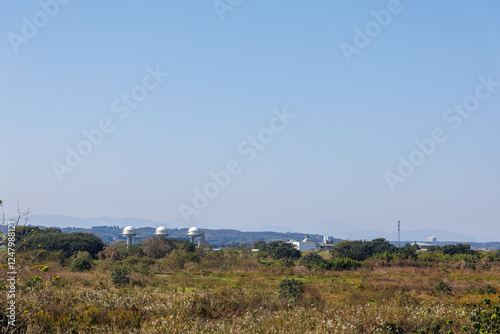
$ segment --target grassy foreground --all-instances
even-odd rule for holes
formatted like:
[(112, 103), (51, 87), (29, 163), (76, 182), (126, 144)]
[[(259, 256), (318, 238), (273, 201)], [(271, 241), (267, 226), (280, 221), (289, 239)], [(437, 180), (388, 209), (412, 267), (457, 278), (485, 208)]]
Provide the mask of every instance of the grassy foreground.
[[(262, 258), (248, 251), (231, 249), (225, 251), (209, 252), (195, 262), (192, 256), (174, 252), (158, 260), (133, 256), (118, 260), (109, 259), (93, 261), (93, 267), (87, 271), (73, 273), (65, 263), (34, 259), (30, 264), (24, 263), (17, 281), (18, 333), (311, 333), (481, 333), (496, 333), (496, 307), (499, 297), (497, 290), (500, 286), (500, 262), (493, 257), (477, 256), (473, 259), (448, 258), (443, 260), (430, 259), (428, 254), (420, 253), (418, 259), (393, 261), (370, 259), (362, 262), (362, 268), (341, 271), (308, 269), (299, 262), (287, 263)], [(2, 311), (4, 315), (6, 302), (2, 291)], [(475, 314), (482, 319), (472, 321)], [(2, 328), (6, 331), (6, 318)], [(326, 259), (331, 255), (322, 254)]]

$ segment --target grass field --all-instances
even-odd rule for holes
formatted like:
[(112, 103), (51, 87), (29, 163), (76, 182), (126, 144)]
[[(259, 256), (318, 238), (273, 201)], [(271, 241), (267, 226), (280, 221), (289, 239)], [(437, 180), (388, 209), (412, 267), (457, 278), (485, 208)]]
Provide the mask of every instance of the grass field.
[[(420, 253), (417, 260), (384, 260), (370, 259), (362, 262), (362, 267), (354, 270), (309, 270), (298, 261), (292, 266), (284, 266), (278, 261), (262, 259), (259, 255), (237, 250), (218, 251), (217, 257), (208, 253), (197, 262), (179, 261), (179, 254), (156, 260), (131, 256), (121, 260), (95, 260), (92, 269), (81, 272), (70, 271), (67, 264), (46, 259), (24, 263), (18, 279), (17, 297), (19, 333), (296, 333), (478, 333), (489, 326), (494, 330), (500, 278), (500, 262), (493, 257), (478, 255), (469, 262), (458, 258), (439, 261), (429, 261), (429, 254)], [(481, 311), (492, 319), (474, 324), (470, 317)], [(112, 275), (116, 268), (127, 268), (121, 281)]]

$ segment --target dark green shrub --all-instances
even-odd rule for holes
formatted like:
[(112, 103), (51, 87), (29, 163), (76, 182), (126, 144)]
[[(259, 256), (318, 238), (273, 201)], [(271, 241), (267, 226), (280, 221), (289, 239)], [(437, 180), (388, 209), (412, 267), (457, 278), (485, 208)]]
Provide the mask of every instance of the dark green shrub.
[(371, 241), (364, 241), (358, 240), (352, 241), (348, 240), (340, 243), (334, 246), (331, 251), (333, 257), (345, 258), (349, 258), (354, 260), (361, 261), (368, 259), (376, 254), (389, 253), (397, 253), (397, 248), (386, 240), (382, 238), (378, 238)]
[(79, 271), (80, 272), (87, 271), (85, 270), (90, 270), (92, 267), (92, 262), (85, 258), (78, 258), (78, 257), (74, 259), (71, 264), (70, 271), (75, 272)]
[(474, 312), (471, 316), (472, 328), (476, 329), (480, 333), (500, 333), (500, 306), (497, 304), (490, 309), (482, 310), (478, 310)]
[(411, 259), (416, 260), (418, 257), (415, 247), (408, 243), (403, 247), (398, 249), (397, 250), (395, 257), (399, 259)]
[(304, 266), (310, 269), (315, 270), (323, 270), (328, 268), (329, 266), (327, 261), (320, 255), (316, 253), (308, 253), (300, 259), (299, 263)]
[(281, 259), (292, 259), (290, 260), (299, 259), (301, 256), (300, 251), (296, 249), (293, 245), (284, 241), (280, 240), (281, 241), (274, 241), (267, 244), (266, 250), (270, 257), (276, 260)]
[(384, 333), (403, 334), (407, 332), (405, 330), (395, 323), (391, 323), (386, 321), (382, 326), (381, 328)]
[(112, 269), (111, 274), (111, 282), (116, 286), (120, 286), (127, 285), (131, 282), (128, 276), (130, 274), (130, 270), (126, 267), (120, 266), (121, 267), (116, 267)]
[(474, 264), (475, 263), (467, 262), (463, 265), (463, 269), (477, 270), (476, 269), (476, 268)]
[(23, 283), (23, 287), (38, 288), (42, 287), (41, 286), (42, 281), (40, 277), (41, 276), (36, 276), (33, 278), (31, 278), (26, 281)]
[(196, 249), (196, 246), (192, 243), (190, 242), (186, 242), (179, 248), (185, 251), (187, 253), (194, 253)]
[(252, 246), (253, 249), (258, 249), (260, 251), (266, 251), (266, 249), (267, 245), (265, 241), (261, 240), (253, 243)]
[(102, 240), (94, 234), (78, 232), (72, 233), (63, 233), (59, 232), (55, 232), (45, 233), (41, 232), (32, 234), (21, 243), (19, 249), (22, 252), (43, 249), (49, 251), (61, 251), (67, 259), (79, 251), (86, 251), (94, 258), (104, 247)]
[(279, 286), (278, 294), (280, 297), (288, 299), (289, 303), (293, 303), (299, 298), (303, 291), (303, 286), (302, 282), (293, 278), (289, 279), (285, 279), (281, 280)]
[(471, 249), (470, 244), (460, 244), (462, 243), (454, 245), (451, 244), (438, 247), (438, 250), (442, 252), (444, 254), (452, 256), (458, 254), (476, 254), (477, 252)]
[(281, 259), (278, 261), (280, 266), (286, 268), (293, 268), (295, 266), (295, 262), (293, 260), (286, 258), (285, 259)]
[(497, 292), (496, 288), (493, 286), (489, 284), (485, 284), (484, 286), (480, 288), (478, 292), (481, 294), (496, 294)]
[(451, 293), (452, 291), (451, 285), (447, 282), (441, 281), (437, 283), (435, 287), (436, 291), (444, 293)]
[(127, 256), (143, 257), (145, 254), (143, 250), (143, 246), (141, 242), (141, 245), (130, 245), (127, 249)]
[(359, 261), (351, 259), (352, 258), (335, 258), (332, 260), (330, 260), (330, 267), (334, 270), (338, 271), (345, 270), (353, 270), (358, 268), (361, 267), (361, 263)]
[(57, 264), (63, 265), (66, 259), (62, 251), (49, 251), (41, 249), (39, 250), (30, 251), (19, 253), (19, 258), (21, 261), (28, 262), (34, 264), (46, 264), (52, 262), (59, 263)]

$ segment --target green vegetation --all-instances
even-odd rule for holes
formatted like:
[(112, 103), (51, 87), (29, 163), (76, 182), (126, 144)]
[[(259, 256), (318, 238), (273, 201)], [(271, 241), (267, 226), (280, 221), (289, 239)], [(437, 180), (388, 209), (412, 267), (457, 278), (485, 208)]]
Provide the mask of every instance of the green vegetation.
[[(153, 238), (144, 241), (141, 245), (128, 248), (121, 242), (110, 243), (93, 255), (83, 241), (77, 250), (21, 248), (30, 241), (31, 234), (20, 235), (22, 241), (18, 251), (18, 267), (17, 316), (20, 320), (16, 333), (281, 333), (289, 332), (310, 333), (498, 333), (500, 273), (500, 258), (497, 252), (472, 251), (468, 246), (441, 247), (430, 251), (417, 251), (411, 244), (399, 249), (382, 239), (367, 241), (351, 241), (338, 244), (331, 252), (299, 252), (283, 242), (258, 243), (261, 252), (253, 252), (249, 246), (214, 251), (207, 245), (196, 247), (184, 241)], [(0, 317), (5, 327), (6, 302), (7, 281), (0, 286)], [(65, 235), (58, 232), (32, 234)], [(91, 238), (83, 238), (91, 244)]]
[(261, 251), (266, 253), (272, 258), (276, 260), (280, 259), (284, 259), (293, 260), (301, 258), (301, 254), (292, 244), (281, 241), (274, 241), (267, 244), (262, 245)]
[(127, 276), (130, 274), (130, 270), (127, 268), (123, 266), (118, 266), (120, 267), (116, 267), (111, 270), (111, 283), (115, 285), (116, 286), (123, 286), (129, 284), (130, 280), (131, 279)]
[(70, 271), (74, 272), (77, 271), (83, 271), (90, 270), (92, 267), (92, 263), (88, 260), (84, 258), (75, 258), (72, 262), (71, 264)]
[(289, 304), (294, 304), (296, 300), (300, 297), (303, 291), (303, 284), (300, 280), (296, 280), (294, 277), (290, 279), (286, 278), (280, 282), (279, 286), (278, 295), (283, 298), (287, 300)]
[(94, 258), (104, 247), (102, 240), (93, 234), (80, 232), (70, 233), (62, 233), (60, 229), (49, 228), (41, 230), (37, 228), (20, 227), (16, 232), (16, 244), (20, 245), (19, 250), (23, 252), (39, 250), (56, 251), (54, 252), (61, 251), (65, 257), (69, 257), (79, 251), (86, 251)]

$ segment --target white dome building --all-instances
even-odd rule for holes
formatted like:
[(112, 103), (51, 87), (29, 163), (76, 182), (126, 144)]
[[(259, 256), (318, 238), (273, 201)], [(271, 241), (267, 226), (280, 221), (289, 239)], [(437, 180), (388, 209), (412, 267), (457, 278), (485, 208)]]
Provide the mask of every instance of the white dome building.
[(126, 226), (121, 234), (127, 238), (127, 245), (128, 247), (133, 244), (133, 237), (137, 235), (137, 233), (135, 229), (131, 226)]
[(201, 231), (196, 227), (191, 227), (188, 231), (188, 236), (197, 236), (201, 235)]
[(131, 226), (126, 226), (128, 227), (125, 227), (122, 234), (125, 236), (128, 235), (133, 235), (135, 236), (137, 234), (135, 229)]
[(169, 232), (167, 228), (162, 226), (156, 229), (155, 235), (159, 237), (167, 237), (169, 234)]
[(200, 231), (197, 227), (191, 227), (188, 231), (188, 233), (187, 234), (191, 241), (193, 243), (198, 246), (200, 246), (205, 241), (204, 238), (204, 232)]

